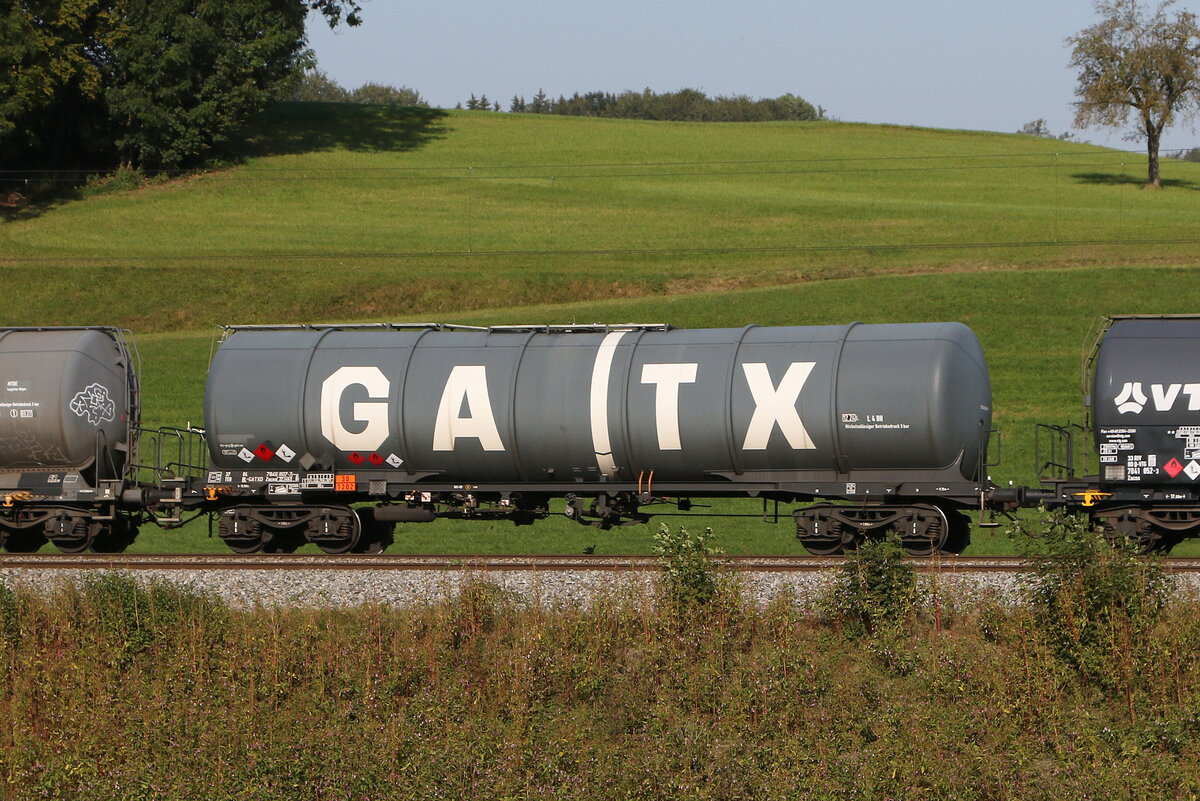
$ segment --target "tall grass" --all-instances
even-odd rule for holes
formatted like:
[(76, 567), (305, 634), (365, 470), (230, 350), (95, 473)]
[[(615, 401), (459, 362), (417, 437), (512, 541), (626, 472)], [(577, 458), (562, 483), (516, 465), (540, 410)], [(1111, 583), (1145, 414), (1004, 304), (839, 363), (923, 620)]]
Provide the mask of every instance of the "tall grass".
[(1191, 601), (1171, 604), (1149, 636), (1163, 658), (1134, 690), (1132, 719), (1125, 700), (1100, 692), (1058, 656), (1028, 609), (984, 604), (944, 619), (940, 630), (918, 615), (890, 643), (891, 653), (782, 597), (763, 609), (722, 595), (685, 625), (648, 595), (618, 592), (582, 610), (520, 601), (487, 585), (472, 585), (448, 601), (414, 609), (236, 610), (186, 590), (138, 587), (128, 579), (108, 577), (83, 588), (60, 587), (50, 594), (0, 590), (0, 799), (244, 798), (265, 799), (456, 798), (923, 798), (1014, 799), (1189, 797), (1200, 791), (1200, 609)]

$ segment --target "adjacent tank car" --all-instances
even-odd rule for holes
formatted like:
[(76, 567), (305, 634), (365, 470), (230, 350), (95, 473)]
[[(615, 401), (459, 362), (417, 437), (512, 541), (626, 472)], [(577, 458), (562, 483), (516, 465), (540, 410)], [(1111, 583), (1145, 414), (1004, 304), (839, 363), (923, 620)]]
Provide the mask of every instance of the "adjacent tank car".
[[(1040, 426), (1055, 445), (1043, 464), (1046, 506), (1086, 512), (1092, 521), (1114, 536), (1132, 538), (1148, 550), (1168, 550), (1183, 538), (1200, 535), (1200, 315), (1107, 316), (1098, 328), (1084, 361), (1082, 385), (1090, 420), (1074, 432), (1068, 427)], [(1074, 433), (1080, 431), (1091, 436), (1090, 446), (1081, 476), (1076, 468)], [(1089, 463), (1096, 465), (1095, 473), (1086, 468)]]
[(112, 328), (14, 328), (0, 330), (0, 525), (0, 545), (11, 551), (35, 550), (51, 538), (61, 551), (122, 550), (135, 535), (138, 510), (129, 511), (121, 500), (131, 486), (140, 410), (137, 371), (123, 331)]

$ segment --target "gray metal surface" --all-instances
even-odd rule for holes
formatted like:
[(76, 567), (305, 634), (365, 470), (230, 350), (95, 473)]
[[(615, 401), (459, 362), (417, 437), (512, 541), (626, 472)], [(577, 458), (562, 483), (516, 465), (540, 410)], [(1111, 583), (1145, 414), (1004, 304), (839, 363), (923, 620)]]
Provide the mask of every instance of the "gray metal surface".
[(953, 468), (966, 480), (976, 480), (983, 433), (990, 427), (990, 384), (980, 345), (968, 327), (955, 323), (690, 330), (633, 329), (562, 332), (515, 328), (484, 330), (243, 329), (232, 332), (220, 346), (211, 365), (206, 396), (206, 424), (214, 465), (227, 470), (390, 469), (396, 476), (470, 482), (630, 482), (653, 472), (655, 483), (709, 480), (714, 474), (785, 473), (793, 471), (934, 470)]
[(136, 421), (136, 410), (131, 408), (136, 380), (121, 334), (113, 329), (0, 329), (0, 472), (4, 486), (17, 486), (12, 474), (42, 471), (80, 471), (92, 466), (99, 457), (101, 478), (120, 478), (130, 458), (127, 448), (132, 417)]

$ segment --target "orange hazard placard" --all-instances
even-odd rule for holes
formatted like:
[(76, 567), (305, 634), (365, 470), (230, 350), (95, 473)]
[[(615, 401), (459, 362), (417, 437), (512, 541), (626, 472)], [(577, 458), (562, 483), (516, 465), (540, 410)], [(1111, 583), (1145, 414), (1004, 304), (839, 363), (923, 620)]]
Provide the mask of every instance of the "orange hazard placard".
[(351, 492), (355, 491), (357, 482), (355, 474), (339, 474), (335, 476), (335, 492)]

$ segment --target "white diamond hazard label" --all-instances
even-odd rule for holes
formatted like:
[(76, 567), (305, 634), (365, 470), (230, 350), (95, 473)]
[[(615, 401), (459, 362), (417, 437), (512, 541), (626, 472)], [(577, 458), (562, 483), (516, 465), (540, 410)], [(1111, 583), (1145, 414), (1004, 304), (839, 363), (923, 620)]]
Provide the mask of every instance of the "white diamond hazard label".
[(403, 464), (403, 460), (394, 453), (391, 453), (386, 459), (387, 464), (391, 465), (394, 468), (398, 468)]
[(1192, 480), (1195, 481), (1200, 475), (1200, 465), (1194, 459), (1188, 463), (1184, 469), (1184, 473)]
[(274, 454), (287, 463), (290, 463), (297, 454), (285, 444), (281, 444)]
[(244, 462), (249, 463), (253, 461), (256, 455), (251, 451), (244, 447), (238, 452), (238, 457), (244, 461)]

